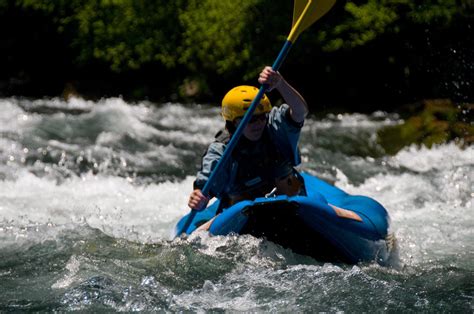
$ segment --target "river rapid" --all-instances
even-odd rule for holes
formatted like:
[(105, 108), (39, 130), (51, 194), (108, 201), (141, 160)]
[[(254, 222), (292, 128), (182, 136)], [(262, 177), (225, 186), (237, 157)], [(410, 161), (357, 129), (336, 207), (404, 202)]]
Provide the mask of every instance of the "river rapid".
[(209, 236), (203, 233), (172, 240), (174, 224), (188, 211), (186, 203), (201, 156), (214, 135), (223, 125), (217, 107), (202, 105), (128, 103), (117, 97), (94, 102), (76, 99), (65, 101), (55, 99), (35, 100), (8, 98), (0, 101), (0, 311), (175, 311), (330, 312), (474, 312), (474, 147), (462, 149), (451, 143), (429, 149), (408, 147), (394, 156), (387, 156), (376, 142), (376, 131), (381, 127), (402, 122), (396, 114), (377, 112), (370, 114), (330, 114), (322, 118), (308, 117), (302, 132), (300, 146), (303, 158), (301, 169), (328, 181), (350, 193), (370, 196), (384, 205), (389, 212), (399, 248), (399, 266), (382, 267), (374, 263), (354, 265), (321, 263), (264, 240), (248, 236)]

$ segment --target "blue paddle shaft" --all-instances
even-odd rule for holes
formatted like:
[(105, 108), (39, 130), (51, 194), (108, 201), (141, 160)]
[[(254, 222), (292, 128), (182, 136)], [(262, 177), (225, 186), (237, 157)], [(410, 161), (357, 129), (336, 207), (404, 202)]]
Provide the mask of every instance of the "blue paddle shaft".
[[(215, 167), (212, 171), (210, 176), (202, 190), (203, 195), (209, 197), (209, 193), (216, 176), (227, 163), (244, 130), (261, 100), (268, 85), (264, 84), (260, 87), (259, 91), (249, 107), (240, 123), (226, 147), (222, 156)], [(287, 40), (284, 44), (278, 56), (272, 66), (273, 71), (278, 71), (292, 46), (291, 42)], [(196, 214), (196, 210), (192, 210), (186, 222), (176, 235), (180, 235), (188, 229)]]
[[(239, 124), (230, 141), (227, 145), (223, 155), (212, 172), (202, 191), (205, 196), (209, 196), (210, 190), (215, 177), (222, 169), (226, 164), (231, 154), (238, 142), (244, 130), (261, 100), (268, 86), (264, 84), (260, 87), (259, 91), (246, 112), (243, 118)], [(277, 58), (272, 66), (272, 70), (278, 71), (280, 67), (287, 55), (292, 45), (290, 41), (286, 41)]]

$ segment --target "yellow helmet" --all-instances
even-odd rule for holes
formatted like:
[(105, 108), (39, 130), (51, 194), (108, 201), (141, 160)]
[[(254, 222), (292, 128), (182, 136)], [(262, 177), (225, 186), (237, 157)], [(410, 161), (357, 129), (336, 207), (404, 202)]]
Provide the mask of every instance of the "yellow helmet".
[[(224, 97), (222, 101), (222, 109), (221, 109), (223, 118), (228, 121), (233, 121), (237, 118), (243, 117), (250, 106), (253, 100), (256, 96), (259, 90), (258, 88), (251, 86), (243, 85), (232, 88)], [(272, 107), (269, 98), (264, 94), (254, 113), (255, 114), (267, 113), (270, 112)]]

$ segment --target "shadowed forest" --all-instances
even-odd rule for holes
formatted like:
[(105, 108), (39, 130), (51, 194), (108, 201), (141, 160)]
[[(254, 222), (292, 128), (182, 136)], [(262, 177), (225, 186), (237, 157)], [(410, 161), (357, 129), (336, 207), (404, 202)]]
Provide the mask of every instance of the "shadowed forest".
[[(169, 101), (219, 103), (222, 96), (230, 87), (243, 83), (257, 85), (256, 77), (263, 65), (272, 64), (291, 28), (293, 1), (253, 0), (233, 1), (199, 0), (152, 1), (110, 0), (0, 0), (0, 69), (0, 96), (49, 97), (79, 95), (87, 99), (117, 96), (130, 100)], [(434, 98), (450, 99), (456, 103), (472, 102), (473, 78), (472, 20), (474, 4), (471, 0), (428, 0), (422, 1), (400, 0), (365, 0), (361, 1), (338, 1), (333, 9), (300, 36), (281, 69), (286, 78), (304, 94), (313, 111), (335, 110), (358, 111), (390, 110), (401, 105)]]

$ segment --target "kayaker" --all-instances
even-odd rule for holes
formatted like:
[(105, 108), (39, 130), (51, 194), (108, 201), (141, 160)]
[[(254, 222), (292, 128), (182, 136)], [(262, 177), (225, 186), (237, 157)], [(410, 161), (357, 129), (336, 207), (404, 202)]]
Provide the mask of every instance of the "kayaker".
[(226, 146), (252, 101), (258, 92), (258, 88), (251, 86), (238, 86), (230, 90), (222, 100), (222, 115), (225, 121), (225, 128), (217, 133), (214, 142), (210, 144), (202, 159), (201, 169), (197, 174), (194, 184), (194, 189), (189, 198), (188, 206), (192, 209), (203, 210), (211, 197), (218, 197), (221, 201), (220, 210), (244, 199), (251, 199), (264, 196), (271, 192), (278, 195), (285, 194), (291, 196), (299, 193), (302, 185), (299, 175), (294, 167), (301, 163), (298, 147), (298, 143), (301, 129), (308, 111), (307, 105), (304, 99), (281, 75), (267, 65), (261, 72), (258, 79), (259, 84), (268, 84), (267, 92), (275, 89), (280, 93), (286, 103), (278, 107), (272, 107), (267, 96), (263, 96), (250, 121), (245, 128), (241, 137), (233, 152), (229, 161), (217, 177), (210, 189), (210, 197), (203, 195), (201, 191), (208, 179), (213, 169), (223, 154)]

